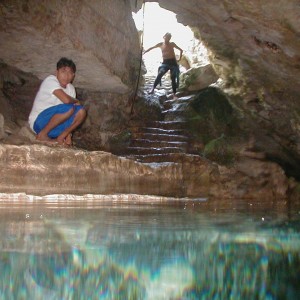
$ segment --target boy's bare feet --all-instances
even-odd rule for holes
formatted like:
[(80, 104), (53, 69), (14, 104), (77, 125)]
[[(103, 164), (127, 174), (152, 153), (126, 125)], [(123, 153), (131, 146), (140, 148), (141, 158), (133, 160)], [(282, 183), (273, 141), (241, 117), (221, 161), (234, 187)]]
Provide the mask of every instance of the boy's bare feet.
[(173, 100), (178, 100), (178, 96), (177, 98), (176, 94), (173, 94)]
[(45, 141), (49, 142), (53, 140), (47, 136), (49, 135), (46, 134), (43, 134), (41, 131), (38, 135), (37, 133), (36, 139), (39, 141)]
[(153, 94), (154, 93), (154, 89), (153, 89), (149, 91), (148, 90), (148, 94)]
[(67, 134), (66, 137), (64, 133), (63, 133), (59, 136), (58, 136), (56, 140), (60, 145), (68, 147), (72, 146), (72, 134)]
[(44, 135), (39, 133), (36, 137), (37, 142), (47, 145), (51, 146), (57, 144), (57, 143), (56, 139), (52, 139), (47, 136), (48, 135), (44, 136)]
[(70, 147), (72, 146), (72, 134), (68, 134), (64, 141), (64, 145)]

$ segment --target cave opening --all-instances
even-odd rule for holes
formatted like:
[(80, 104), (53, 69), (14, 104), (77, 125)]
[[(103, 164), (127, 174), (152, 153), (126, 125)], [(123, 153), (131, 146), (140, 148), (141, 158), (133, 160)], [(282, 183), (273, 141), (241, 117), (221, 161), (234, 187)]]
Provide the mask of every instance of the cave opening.
[[(133, 13), (133, 18), (140, 37), (143, 49), (147, 49), (163, 41), (163, 37), (165, 33), (169, 32), (173, 35), (171, 41), (177, 44), (181, 48), (183, 49), (183, 57), (179, 63), (181, 72), (183, 72), (195, 65), (202, 64), (200, 65), (209, 64), (208, 51), (204, 45), (199, 39), (195, 37), (193, 30), (188, 26), (183, 25), (177, 21), (176, 14), (159, 6), (158, 2), (146, 2), (142, 8), (137, 13)], [(156, 75), (157, 69), (162, 60), (161, 52), (159, 48), (156, 48), (144, 55), (143, 56), (143, 60), (148, 76)], [(179, 59), (179, 52), (175, 50), (176, 58)]]

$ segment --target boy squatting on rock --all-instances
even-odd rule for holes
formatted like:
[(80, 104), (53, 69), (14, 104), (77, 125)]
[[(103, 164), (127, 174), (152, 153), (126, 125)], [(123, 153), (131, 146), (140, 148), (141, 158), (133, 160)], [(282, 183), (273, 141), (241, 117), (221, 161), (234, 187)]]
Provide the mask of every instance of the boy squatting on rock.
[(72, 83), (75, 77), (76, 67), (75, 63), (71, 60), (63, 57), (57, 63), (56, 75), (51, 75), (44, 79), (35, 98), (32, 109), (29, 116), (29, 124), (31, 129), (37, 134), (36, 139), (40, 141), (49, 142), (57, 142), (62, 145), (72, 146), (72, 137), (71, 133), (83, 122), (86, 116), (86, 111), (76, 98), (76, 92)]

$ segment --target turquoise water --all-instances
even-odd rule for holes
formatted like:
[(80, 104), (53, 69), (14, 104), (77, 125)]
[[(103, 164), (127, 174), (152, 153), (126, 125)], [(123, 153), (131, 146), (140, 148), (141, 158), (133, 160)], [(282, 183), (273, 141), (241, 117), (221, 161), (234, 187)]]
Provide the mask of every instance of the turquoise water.
[(300, 291), (300, 207), (278, 202), (261, 203), (194, 200), (196, 201), (172, 201), (165, 203), (150, 203), (137, 205), (119, 202), (114, 204), (78, 201), (64, 203), (38, 202), (23, 203), (4, 201), (0, 202), (0, 299), (156, 299), (189, 299), (299, 299)]

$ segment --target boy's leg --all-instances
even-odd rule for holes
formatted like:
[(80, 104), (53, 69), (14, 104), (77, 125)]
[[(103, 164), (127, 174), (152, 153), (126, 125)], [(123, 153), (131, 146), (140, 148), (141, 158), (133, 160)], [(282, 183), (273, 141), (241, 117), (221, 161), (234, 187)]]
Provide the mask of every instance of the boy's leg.
[(53, 116), (44, 128), (37, 134), (36, 139), (42, 141), (50, 141), (54, 139), (52, 139), (48, 137), (48, 133), (54, 128), (65, 121), (72, 116), (73, 112), (74, 112), (74, 108), (73, 107), (68, 110), (68, 111), (64, 113), (58, 114), (53, 115)]
[(40, 113), (36, 120), (34, 124), (34, 130), (37, 134), (37, 139), (41, 141), (52, 141), (54, 140), (61, 144), (71, 145), (72, 141), (71, 138), (71, 134), (84, 120), (86, 116), (86, 111), (83, 107), (79, 105), (67, 104), (61, 104), (47, 109)]
[(71, 145), (72, 141), (71, 140), (71, 134), (84, 120), (86, 116), (86, 110), (83, 108), (77, 112), (71, 125), (64, 130), (56, 139), (59, 144), (64, 144)]
[(72, 133), (71, 133), (65, 138), (64, 143), (66, 146), (72, 146)]
[(156, 87), (160, 82), (163, 76), (167, 73), (169, 69), (164, 67), (160, 66), (158, 72), (158, 74), (153, 85), (153, 87), (151, 91), (150, 90), (149, 94), (153, 94)]
[(173, 97), (174, 101), (176, 99), (178, 99), (176, 95), (176, 88), (177, 86), (176, 81), (176, 77), (171, 76), (172, 83)]
[(171, 68), (170, 72), (171, 72), (172, 89), (173, 93), (173, 99), (179, 99), (176, 97), (177, 81), (176, 83), (177, 77), (177, 70), (175, 68)]

